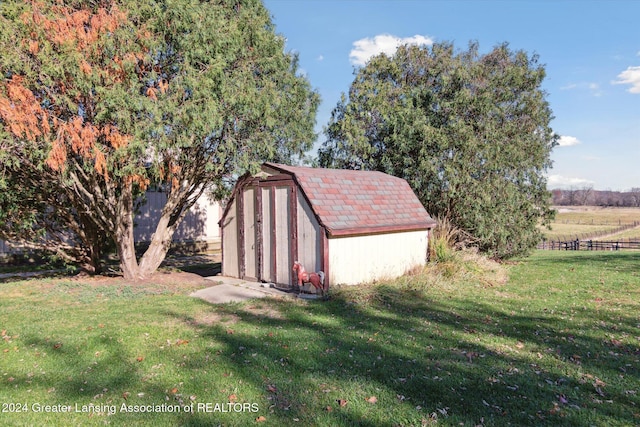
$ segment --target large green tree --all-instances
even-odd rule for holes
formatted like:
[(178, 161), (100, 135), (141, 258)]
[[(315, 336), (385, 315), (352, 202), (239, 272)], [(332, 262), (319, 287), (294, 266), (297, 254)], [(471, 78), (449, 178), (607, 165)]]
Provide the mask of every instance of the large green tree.
[(344, 168), (379, 170), (406, 179), (431, 214), (445, 217), (476, 240), (481, 249), (498, 258), (524, 254), (538, 242), (541, 236), (536, 226), (551, 220), (552, 212), (544, 173), (551, 165), (550, 154), (558, 139), (549, 126), (553, 116), (541, 86), (546, 72), (536, 57), (522, 51), (512, 52), (505, 43), (484, 54), (480, 54), (476, 43), (471, 43), (466, 51), (456, 51), (451, 43), (437, 43), (430, 47), (405, 46), (399, 48), (393, 57), (379, 55), (357, 70), (348, 94), (338, 104), (325, 131), (327, 139), (319, 151), (320, 165)]
[[(64, 0), (12, 0), (0, 2), (0, 238), (18, 241), (32, 247), (50, 249), (92, 271), (97, 271), (102, 248), (110, 241), (115, 244), (125, 278), (138, 279), (153, 273), (165, 257), (174, 232), (187, 210), (205, 190), (214, 188), (221, 197), (239, 173), (255, 169), (264, 159), (286, 162), (310, 149), (319, 97), (297, 70), (297, 57), (285, 51), (284, 38), (276, 34), (268, 12), (259, 0)], [(161, 185), (169, 194), (148, 250), (137, 260), (133, 240), (133, 217), (136, 198), (150, 185)]]

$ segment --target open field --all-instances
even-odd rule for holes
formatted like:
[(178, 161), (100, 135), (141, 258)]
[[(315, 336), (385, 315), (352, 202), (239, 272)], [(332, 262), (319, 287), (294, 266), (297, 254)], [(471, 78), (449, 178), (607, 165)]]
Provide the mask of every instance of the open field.
[[(531, 258), (506, 266), (488, 266), (466, 262), (442, 263), (396, 281), (334, 290), (329, 301), (259, 300), (241, 304), (214, 306), (187, 296), (196, 286), (165, 280), (160, 284), (131, 285), (106, 279), (45, 279), (0, 283), (0, 403), (0, 424), (9, 425), (104, 425), (190, 426), (213, 425), (421, 426), (582, 425), (615, 426), (639, 425), (640, 417), (640, 253), (538, 252)], [(70, 413), (52, 412), (70, 407)]]
[(612, 233), (615, 237), (619, 234), (624, 238), (640, 236), (640, 228), (622, 231), (621, 233), (615, 233), (616, 229), (636, 222), (640, 222), (640, 208), (619, 208), (592, 206), (556, 206), (557, 213), (555, 219), (551, 225), (551, 230), (543, 229), (543, 232), (548, 240), (568, 240), (576, 237), (587, 238), (587, 236), (594, 236)]
[(619, 239), (624, 240), (633, 240), (640, 241), (640, 227), (636, 227), (619, 233), (614, 234), (609, 237), (607, 237), (607, 240), (614, 240)]

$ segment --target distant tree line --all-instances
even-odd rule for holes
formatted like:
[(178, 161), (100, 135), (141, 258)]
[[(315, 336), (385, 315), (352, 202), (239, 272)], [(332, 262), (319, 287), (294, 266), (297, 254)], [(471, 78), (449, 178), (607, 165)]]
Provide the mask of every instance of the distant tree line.
[(640, 187), (635, 187), (628, 191), (594, 190), (592, 186), (586, 186), (584, 187), (571, 187), (568, 189), (558, 189), (552, 190), (553, 205), (566, 206), (578, 206), (582, 205), (597, 206), (628, 207), (640, 207)]

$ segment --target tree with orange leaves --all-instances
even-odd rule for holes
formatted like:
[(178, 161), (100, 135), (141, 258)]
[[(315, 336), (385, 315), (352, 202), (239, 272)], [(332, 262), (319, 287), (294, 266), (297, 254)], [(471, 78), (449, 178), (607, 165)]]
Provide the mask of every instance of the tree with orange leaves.
[[(289, 162), (310, 148), (318, 98), (306, 79), (298, 74), (296, 56), (284, 52), (284, 39), (275, 33), (267, 11), (259, 0), (220, 0), (215, 2), (190, 0), (35, 0), (0, 2), (0, 238), (54, 251), (91, 272), (99, 272), (102, 254), (109, 244), (115, 245), (124, 277), (133, 280), (151, 275), (164, 260), (174, 232), (187, 211), (205, 191), (212, 189), (218, 197), (224, 197), (235, 177), (267, 160)], [(168, 198), (147, 251), (137, 258), (133, 238), (135, 202), (151, 183), (166, 188)]]

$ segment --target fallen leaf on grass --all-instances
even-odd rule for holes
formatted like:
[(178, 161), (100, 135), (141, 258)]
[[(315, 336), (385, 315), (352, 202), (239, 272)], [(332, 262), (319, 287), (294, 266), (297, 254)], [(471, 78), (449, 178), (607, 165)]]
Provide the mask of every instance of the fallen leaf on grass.
[(338, 406), (343, 407), (347, 406), (348, 402), (347, 400), (341, 399), (337, 399), (336, 402), (340, 405)]
[(267, 419), (263, 416), (259, 416), (261, 417), (257, 417), (255, 421), (258, 422), (265, 422), (266, 420)]
[(272, 393), (276, 393), (277, 391), (276, 387), (273, 385), (268, 385), (267, 387), (267, 391), (271, 392)]
[(478, 357), (480, 355), (476, 352), (467, 352), (466, 355), (466, 357), (469, 363), (473, 363), (473, 359)]
[(330, 406), (327, 406), (326, 409), (327, 412), (332, 412), (333, 410), (334, 409)]
[(372, 404), (378, 403), (377, 402), (377, 398), (376, 396), (372, 396), (368, 398), (367, 397), (366, 401)]
[(231, 329), (227, 329), (226, 332), (228, 334), (234, 334), (234, 331)]
[(231, 394), (228, 398), (229, 402), (234, 402), (238, 400), (237, 395), (233, 394)]
[(142, 362), (144, 359), (144, 357), (140, 356), (135, 359), (139, 362)]

